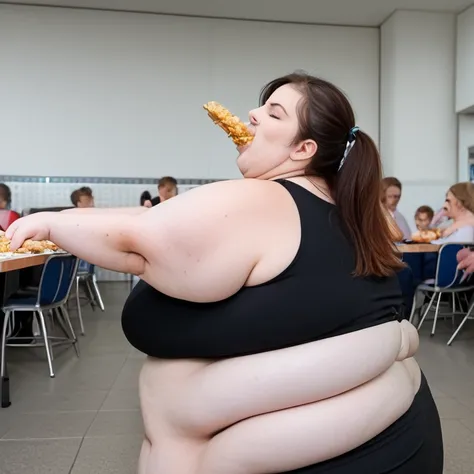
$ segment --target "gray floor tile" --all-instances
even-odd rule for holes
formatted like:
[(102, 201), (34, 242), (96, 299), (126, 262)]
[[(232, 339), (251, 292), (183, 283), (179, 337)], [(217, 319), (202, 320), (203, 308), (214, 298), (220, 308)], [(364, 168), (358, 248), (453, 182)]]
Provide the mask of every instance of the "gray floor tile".
[(108, 391), (104, 390), (85, 390), (83, 391), (75, 391), (60, 393), (54, 391), (49, 393), (37, 392), (33, 398), (30, 394), (19, 393), (11, 410), (21, 413), (34, 413), (66, 411), (98, 411), (102, 406), (108, 395)]
[(473, 448), (474, 444), (474, 434), (470, 431), (458, 420), (448, 419), (443, 419), (442, 423), (445, 451), (445, 467), (444, 474), (472, 474), (474, 462)]
[(452, 398), (444, 397), (436, 399), (436, 404), (438, 408), (439, 413), (442, 418), (448, 418), (459, 419), (467, 417), (472, 413), (470, 409), (456, 400)]
[(69, 438), (71, 439), (49, 440), (7, 441), (0, 441), (0, 462), (2, 474), (67, 474), (72, 466), (81, 442), (81, 438)]
[[(461, 423), (465, 426), (474, 434), (474, 412), (472, 412), (460, 419)], [(473, 460), (473, 465), (474, 463), (474, 458)]]
[(3, 435), (2, 440), (8, 439), (9, 440), (55, 438), (60, 438), (81, 437), (85, 435), (95, 417), (98, 412), (52, 412), (48, 413), (19, 414), (11, 418), (10, 426), (7, 432)]
[(143, 365), (144, 360), (137, 358), (131, 358), (127, 360), (119, 374), (113, 386), (113, 390), (120, 389), (129, 389), (134, 387), (138, 387), (138, 381), (140, 372)]
[(112, 389), (109, 393), (101, 409), (104, 410), (136, 410), (140, 409), (140, 403), (137, 388), (123, 389)]
[(462, 396), (457, 399), (461, 402), (459, 403), (461, 403), (469, 408), (473, 411), (474, 411), (474, 397), (464, 397)]
[(88, 437), (100, 437), (114, 435), (143, 435), (144, 431), (141, 413), (139, 410), (122, 410), (120, 411), (100, 411), (97, 415), (94, 421), (90, 427), (86, 435)]
[(143, 437), (138, 435), (130, 435), (126, 436), (111, 436), (100, 438), (86, 438), (83, 443), (76, 461), (70, 474), (131, 474), (136, 472), (140, 450), (142, 445)]

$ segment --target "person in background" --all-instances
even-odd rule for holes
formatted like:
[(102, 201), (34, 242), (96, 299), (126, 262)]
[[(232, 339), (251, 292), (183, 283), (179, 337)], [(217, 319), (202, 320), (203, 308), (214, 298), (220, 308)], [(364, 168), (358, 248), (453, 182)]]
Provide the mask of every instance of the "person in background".
[(419, 207), (416, 211), (415, 216), (415, 222), (416, 226), (419, 231), (427, 230), (429, 229), (434, 216), (434, 210), (429, 206), (424, 205)]
[(4, 183), (0, 183), (0, 209), (3, 210), (8, 210), (10, 209), (11, 201), (11, 191), (9, 187)]
[(452, 242), (467, 243), (474, 242), (474, 183), (468, 182), (462, 182), (451, 186), (446, 195), (446, 199), (443, 208), (444, 216), (452, 220), (452, 225), (443, 230), (442, 237), (431, 243), (442, 244)]
[(72, 192), (70, 198), (73, 205), (77, 208), (91, 208), (95, 207), (95, 204), (92, 190), (90, 187), (84, 186)]
[[(152, 207), (173, 197), (178, 194), (178, 184), (176, 179), (169, 176), (165, 176), (160, 179), (158, 183), (158, 196), (152, 199), (145, 200), (142, 205), (146, 207)], [(144, 192), (141, 197), (141, 199), (145, 197), (148, 192)]]
[(405, 240), (409, 240), (411, 237), (411, 230), (405, 218), (397, 209), (398, 204), (401, 198), (402, 190), (402, 184), (396, 177), (387, 177), (382, 180), (382, 201), (390, 213), (402, 233)]
[(140, 199), (140, 206), (152, 207), (151, 204), (152, 197), (149, 191), (145, 191), (141, 194)]

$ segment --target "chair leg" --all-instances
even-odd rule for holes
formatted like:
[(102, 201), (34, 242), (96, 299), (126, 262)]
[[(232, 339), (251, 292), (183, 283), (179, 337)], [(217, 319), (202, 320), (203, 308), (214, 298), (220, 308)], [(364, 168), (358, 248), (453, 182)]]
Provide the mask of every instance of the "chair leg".
[(91, 278), (91, 281), (94, 292), (98, 303), (101, 310), (105, 312), (105, 308), (101, 296), (97, 282), (97, 279), (95, 274), (93, 274)]
[(65, 306), (62, 306), (58, 308), (58, 309), (61, 314), (69, 327), (74, 342), (73, 343), (74, 347), (77, 357), (80, 357), (80, 352), (77, 337), (74, 330), (70, 319), (69, 314)]
[(56, 377), (55, 376), (52, 363), (52, 351), (51, 349), (47, 331), (45, 321), (44, 315), (42, 311), (38, 310), (37, 313), (39, 315), (39, 319), (41, 331), (43, 334), (44, 341), (45, 343), (45, 347), (51, 379), (52, 378)]
[(432, 330), (431, 332), (431, 336), (434, 336), (435, 333), (437, 320), (439, 312), (439, 308), (441, 300), (442, 292), (440, 292), (438, 296), (438, 298), (435, 312)]
[(95, 311), (96, 302), (95, 299), (94, 293), (92, 288), (91, 283), (90, 277), (86, 277), (84, 281), (86, 286), (89, 300), (89, 302), (93, 311)]
[(56, 308), (52, 310), (52, 312), (65, 336), (69, 339), (73, 338), (66, 327), (64, 319), (58, 308)]
[[(417, 308), (416, 309), (417, 297), (418, 293), (416, 290), (414, 295), (412, 307), (409, 319), (409, 321), (412, 325), (414, 317), (414, 316), (416, 312)], [(423, 307), (423, 304), (422, 305)]]
[(427, 307), (424, 313), (423, 314), (418, 326), (417, 328), (419, 331), (428, 313), (431, 308), (432, 304), (433, 304), (436, 293), (433, 293), (433, 294)]
[(474, 308), (474, 303), (469, 309), (466, 315), (460, 324), (451, 337), (447, 343), (448, 346), (450, 346), (455, 338), (463, 327), (467, 320), (469, 319)]
[(83, 322), (81, 305), (80, 300), (80, 277), (76, 277), (76, 295), (77, 309), (78, 317), (82, 336), (83, 335), (85, 335), (84, 325)]
[[(456, 293), (452, 293), (452, 301), (453, 307), (452, 318), (451, 318), (454, 323), (454, 318), (457, 311), (456, 310)], [(446, 317), (445, 318), (446, 320)]]
[(8, 324), (10, 319), (11, 312), (6, 310), (5, 314), (5, 318), (3, 324), (2, 332), (1, 347), (0, 359), (1, 363), (0, 374), (2, 381), (6, 374), (6, 344)]

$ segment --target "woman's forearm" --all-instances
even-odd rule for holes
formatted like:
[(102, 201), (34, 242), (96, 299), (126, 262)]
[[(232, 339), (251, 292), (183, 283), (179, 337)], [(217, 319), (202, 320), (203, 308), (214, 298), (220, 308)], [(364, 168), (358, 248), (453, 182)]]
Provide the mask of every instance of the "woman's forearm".
[(143, 257), (131, 252), (132, 230), (137, 228), (133, 223), (134, 217), (124, 219), (122, 214), (96, 215), (84, 213), (59, 213), (51, 218), (50, 229), (50, 240), (66, 251), (102, 268), (125, 273), (142, 274), (145, 261)]
[(105, 208), (77, 208), (67, 209), (60, 212), (64, 213), (76, 215), (108, 215), (112, 214), (131, 215), (138, 215), (150, 209), (143, 206), (136, 206), (134, 207)]

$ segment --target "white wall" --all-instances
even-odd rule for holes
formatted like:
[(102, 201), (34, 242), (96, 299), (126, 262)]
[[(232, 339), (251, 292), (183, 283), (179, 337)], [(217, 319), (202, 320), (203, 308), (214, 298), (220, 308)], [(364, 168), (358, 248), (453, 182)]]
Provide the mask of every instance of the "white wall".
[(469, 115), (465, 114), (460, 114), (458, 117), (458, 176), (459, 181), (469, 181), (468, 147), (469, 148), (474, 146), (474, 114)]
[(266, 81), (297, 69), (303, 69), (333, 81), (348, 93), (356, 109), (359, 124), (378, 141), (379, 109), (379, 35), (378, 29), (280, 24), (176, 17), (141, 14), (0, 5), (0, 152), (3, 174), (155, 177), (169, 174), (181, 178), (225, 178), (238, 176), (234, 162), (235, 152), (233, 145), (217, 127), (213, 126), (200, 106), (209, 100), (218, 100), (243, 118), (257, 103), (259, 91)]
[(455, 72), (455, 50), (456, 28), (455, 15), (450, 14), (403, 11), (398, 11), (381, 27), (381, 151), (385, 174), (395, 176), (401, 180), (404, 187), (400, 209), (412, 226), (414, 212), (418, 206), (425, 204), (438, 208), (443, 202), (446, 189), (457, 180), (457, 121), (454, 104)]
[(474, 108), (474, 6), (473, 6), (458, 16), (457, 21), (457, 55), (456, 78), (456, 111), (460, 112), (470, 108)]

